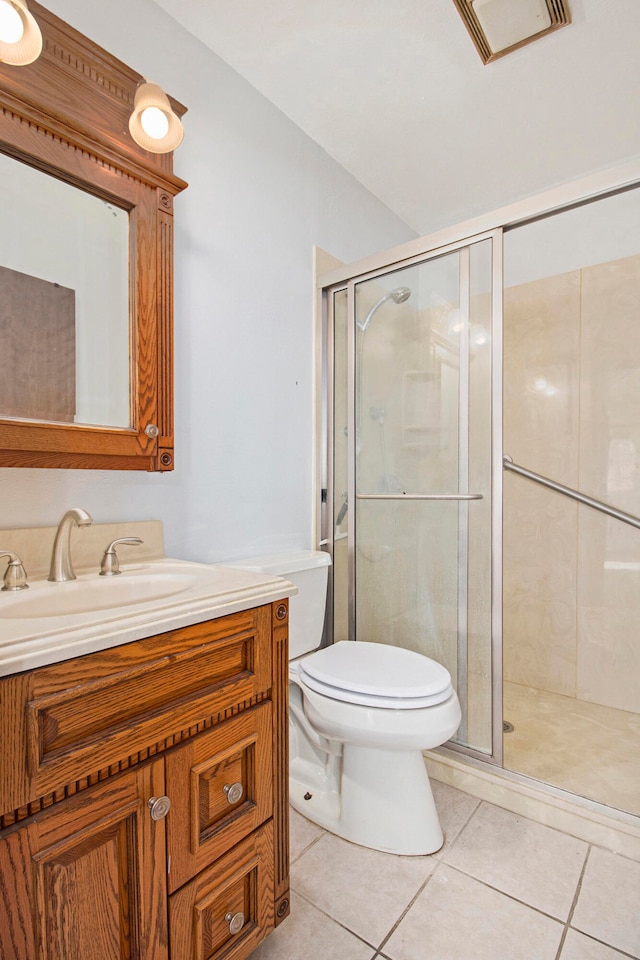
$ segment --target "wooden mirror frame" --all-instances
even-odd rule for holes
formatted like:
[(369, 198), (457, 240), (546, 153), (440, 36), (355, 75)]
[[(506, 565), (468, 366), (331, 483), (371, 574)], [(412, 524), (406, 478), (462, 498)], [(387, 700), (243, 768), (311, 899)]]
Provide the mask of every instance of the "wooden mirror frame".
[[(0, 151), (129, 211), (130, 395), (132, 429), (128, 429), (0, 418), (0, 466), (60, 468), (171, 470), (174, 464), (173, 439), (173, 198), (188, 185), (173, 174), (173, 154), (150, 154), (135, 143), (129, 134), (128, 121), (133, 108), (136, 88), (145, 79), (34, 1), (30, 0), (30, 9), (43, 34), (43, 52), (37, 60), (28, 66), (0, 65)], [(187, 110), (173, 99), (172, 108), (181, 117)]]

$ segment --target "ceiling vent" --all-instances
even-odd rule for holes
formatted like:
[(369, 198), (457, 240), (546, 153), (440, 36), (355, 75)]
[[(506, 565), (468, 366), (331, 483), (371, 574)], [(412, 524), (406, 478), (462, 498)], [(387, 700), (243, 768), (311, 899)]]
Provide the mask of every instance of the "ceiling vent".
[(453, 0), (484, 63), (488, 63), (512, 51), (570, 23), (571, 19), (567, 0)]

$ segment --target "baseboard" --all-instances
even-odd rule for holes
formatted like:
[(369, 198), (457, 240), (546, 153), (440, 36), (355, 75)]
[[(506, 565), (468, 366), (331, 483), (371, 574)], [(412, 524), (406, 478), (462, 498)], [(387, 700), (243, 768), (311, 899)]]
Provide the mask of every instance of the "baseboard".
[(437, 751), (426, 751), (425, 756), (430, 777), (506, 809), (622, 855), (640, 861), (640, 818), (573, 795), (545, 784), (440, 747)]

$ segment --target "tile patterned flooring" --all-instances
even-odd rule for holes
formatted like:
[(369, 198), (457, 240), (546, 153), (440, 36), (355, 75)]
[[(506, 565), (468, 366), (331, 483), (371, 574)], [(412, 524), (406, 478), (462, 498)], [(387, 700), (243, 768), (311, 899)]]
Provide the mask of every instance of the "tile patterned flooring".
[(518, 960), (620, 960), (640, 957), (640, 864), (480, 800), (447, 785), (431, 781), (446, 838), (444, 848), (432, 857), (398, 857), (362, 848), (335, 837), (291, 811), (292, 915), (252, 954), (252, 960)]

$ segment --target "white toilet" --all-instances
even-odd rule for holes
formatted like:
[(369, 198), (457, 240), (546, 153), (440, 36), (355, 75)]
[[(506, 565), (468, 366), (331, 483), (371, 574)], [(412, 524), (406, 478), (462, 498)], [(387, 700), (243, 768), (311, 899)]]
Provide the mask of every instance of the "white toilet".
[(349, 841), (386, 852), (407, 855), (421, 855), (436, 852), (444, 842), (422, 753), (443, 743), (455, 734), (461, 719), (460, 706), (447, 669), (418, 653), (380, 643), (341, 641), (319, 650), (324, 621), (329, 555), (322, 552), (306, 551), (245, 560), (236, 564), (281, 576), (298, 586), (298, 594), (290, 599), (290, 685), (290, 803), (304, 816)]

